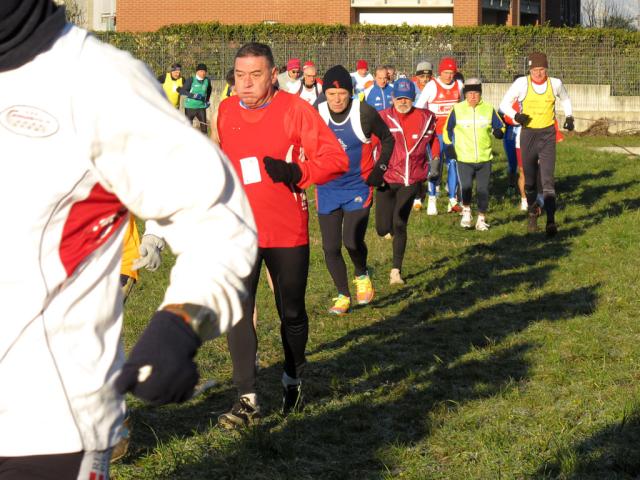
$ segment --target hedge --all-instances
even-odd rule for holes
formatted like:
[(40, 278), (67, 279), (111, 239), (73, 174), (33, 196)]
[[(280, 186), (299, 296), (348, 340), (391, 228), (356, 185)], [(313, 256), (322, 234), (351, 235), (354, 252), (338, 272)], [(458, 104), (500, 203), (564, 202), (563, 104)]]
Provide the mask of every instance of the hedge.
[(290, 56), (313, 59), (319, 66), (321, 71), (338, 62), (351, 67), (358, 58), (367, 58), (371, 63), (391, 63), (407, 73), (411, 72), (417, 61), (426, 58), (436, 62), (444, 55), (456, 57), (464, 74), (481, 76), (486, 81), (509, 81), (514, 73), (522, 73), (527, 52), (540, 49), (548, 54), (553, 72), (561, 74), (566, 83), (613, 83), (616, 94), (640, 95), (639, 79), (640, 33), (614, 29), (558, 28), (543, 26), (510, 27), (502, 26), (458, 27), (383, 26), (369, 25), (332, 25), (310, 24), (293, 25), (275, 24), (224, 25), (219, 23), (197, 24), (171, 25), (150, 33), (98, 33), (99, 37), (143, 60), (159, 75), (174, 61), (180, 61), (188, 72), (198, 63), (206, 62), (212, 78), (223, 78), (226, 71), (232, 64), (235, 50), (245, 41), (259, 41), (271, 45), (278, 63), (283, 65)]

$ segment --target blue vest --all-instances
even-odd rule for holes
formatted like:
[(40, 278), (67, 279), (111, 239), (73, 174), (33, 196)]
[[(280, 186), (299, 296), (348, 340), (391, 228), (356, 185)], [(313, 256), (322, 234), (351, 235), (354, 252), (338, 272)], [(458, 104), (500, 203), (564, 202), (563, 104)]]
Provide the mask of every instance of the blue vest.
[(370, 206), (370, 188), (362, 177), (363, 148), (371, 143), (370, 139), (366, 137), (362, 129), (360, 117), (360, 102), (354, 99), (351, 104), (349, 115), (342, 123), (335, 123), (331, 118), (327, 102), (321, 103), (318, 107), (320, 115), (334, 133), (349, 159), (349, 170), (340, 176), (322, 185), (316, 186), (318, 214), (327, 214), (341, 207), (348, 211)]
[(392, 106), (392, 99), (391, 97), (393, 89), (388, 83), (383, 89), (376, 84), (370, 88), (369, 91), (365, 91), (365, 101), (370, 105), (374, 107), (377, 111), (381, 111)]

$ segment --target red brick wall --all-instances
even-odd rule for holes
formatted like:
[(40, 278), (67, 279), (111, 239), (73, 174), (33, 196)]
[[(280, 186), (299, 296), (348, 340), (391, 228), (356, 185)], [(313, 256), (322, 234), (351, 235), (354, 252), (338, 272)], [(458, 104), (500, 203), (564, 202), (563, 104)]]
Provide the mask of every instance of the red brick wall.
[(165, 25), (181, 23), (197, 23), (218, 21), (225, 24), (244, 23), (260, 23), (266, 21), (274, 21), (280, 23), (306, 23), (349, 24), (353, 15), (349, 0), (331, 0), (298, 2), (289, 0), (219, 0), (188, 2), (179, 2), (164, 0), (118, 0), (117, 5), (116, 19), (118, 31), (153, 31)]
[(482, 24), (482, 0), (454, 0), (454, 19), (453, 21), (455, 26), (474, 26)]

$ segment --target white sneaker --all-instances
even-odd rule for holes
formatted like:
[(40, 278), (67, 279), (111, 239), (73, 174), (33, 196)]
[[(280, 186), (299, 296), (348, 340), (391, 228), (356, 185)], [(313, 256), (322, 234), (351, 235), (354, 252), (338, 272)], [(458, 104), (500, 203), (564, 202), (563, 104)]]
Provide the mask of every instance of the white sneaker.
[(462, 216), (462, 218), (460, 224), (462, 228), (471, 228), (472, 224), (472, 219), (471, 208), (469, 207), (463, 207)]
[(403, 279), (401, 277), (399, 269), (395, 268), (392, 268), (390, 274), (390, 285), (401, 285), (405, 283)]
[(437, 209), (437, 197), (433, 196), (429, 196), (428, 198), (427, 215), (433, 216), (438, 214)]
[(527, 211), (528, 209), (528, 203), (526, 198), (522, 198), (521, 200), (520, 211)]
[(438, 184), (435, 189), (436, 191), (436, 195), (440, 193), (440, 185)]
[(383, 238), (387, 240), (391, 240), (393, 237), (391, 233), (387, 233)]
[(488, 230), (490, 225), (489, 224), (485, 222), (485, 218), (483, 215), (479, 215), (475, 226), (475, 229), (479, 231), (486, 231)]
[(420, 211), (422, 208), (422, 202), (420, 198), (415, 198), (412, 207), (414, 211)]

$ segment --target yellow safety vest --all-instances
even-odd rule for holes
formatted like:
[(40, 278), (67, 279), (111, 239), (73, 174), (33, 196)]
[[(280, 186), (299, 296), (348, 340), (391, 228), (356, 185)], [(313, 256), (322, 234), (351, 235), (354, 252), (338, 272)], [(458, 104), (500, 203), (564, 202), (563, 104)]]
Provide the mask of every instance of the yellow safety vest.
[(550, 78), (547, 78), (547, 87), (545, 93), (539, 95), (533, 88), (531, 77), (527, 75), (528, 86), (527, 93), (522, 103), (522, 112), (526, 114), (531, 118), (531, 122), (526, 126), (529, 128), (539, 129), (548, 127), (554, 125), (555, 121), (555, 97)]
[(165, 81), (162, 86), (167, 98), (174, 107), (178, 108), (180, 101), (180, 95), (177, 89), (183, 86), (183, 79), (181, 76), (178, 80), (173, 80), (170, 73), (166, 73)]
[(138, 273), (136, 270), (132, 270), (133, 261), (139, 257), (140, 238), (133, 215), (129, 214), (129, 219), (126, 227), (123, 243), (123, 255), (121, 265), (121, 274), (129, 276), (136, 280), (138, 279)]

